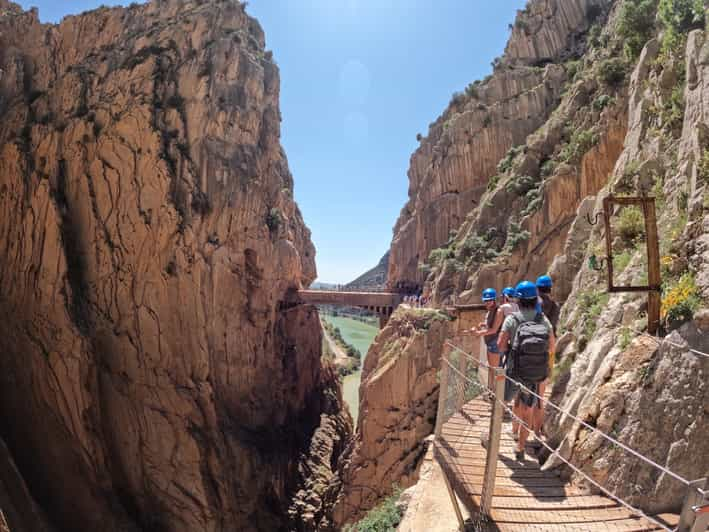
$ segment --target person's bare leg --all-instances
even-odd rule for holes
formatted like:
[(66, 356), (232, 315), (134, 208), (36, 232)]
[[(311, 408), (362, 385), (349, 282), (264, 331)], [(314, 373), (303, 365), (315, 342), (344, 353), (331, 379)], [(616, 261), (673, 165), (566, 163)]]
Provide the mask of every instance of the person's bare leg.
[(519, 407), (520, 417), (524, 423), (520, 423), (519, 430), (519, 437), (517, 442), (516, 451), (517, 454), (525, 452), (524, 451), (529, 432), (525, 425), (525, 424), (529, 425), (532, 415), (531, 408), (524, 404), (525, 403), (520, 402)]
[[(541, 436), (541, 430), (543, 425), (544, 411), (544, 406), (543, 401), (537, 399), (534, 409), (534, 423), (532, 426), (537, 436)], [(546, 384), (546, 380), (538, 384), (538, 392), (537, 392), (540, 397), (544, 397)]]
[(521, 420), (522, 411), (521, 413), (520, 403), (518, 395), (516, 395), (513, 401), (513, 414), (514, 414), (513, 418), (512, 427), (513, 433), (517, 435), (519, 434), (520, 424), (517, 420), (519, 417)]
[(494, 391), (495, 388), (494, 383), (495, 375), (494, 368), (499, 367), (500, 361), (500, 353), (490, 353), (489, 351), (487, 357), (490, 368), (488, 371), (488, 386), (491, 391)]

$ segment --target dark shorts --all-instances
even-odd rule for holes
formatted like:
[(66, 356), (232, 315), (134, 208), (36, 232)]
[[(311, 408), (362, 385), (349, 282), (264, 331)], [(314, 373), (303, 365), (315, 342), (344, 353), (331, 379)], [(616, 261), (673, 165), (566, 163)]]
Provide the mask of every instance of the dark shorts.
[(495, 338), (489, 339), (485, 339), (485, 343), (487, 350), (488, 353), (493, 354), (499, 354), (499, 351), (497, 343), (497, 336), (493, 337)]
[[(539, 403), (539, 399), (534, 395), (524, 388), (520, 388), (518, 392), (520, 403), (528, 407), (536, 407)], [(522, 384), (528, 388), (533, 392), (538, 395), (539, 393), (539, 383), (535, 383), (523, 382)]]

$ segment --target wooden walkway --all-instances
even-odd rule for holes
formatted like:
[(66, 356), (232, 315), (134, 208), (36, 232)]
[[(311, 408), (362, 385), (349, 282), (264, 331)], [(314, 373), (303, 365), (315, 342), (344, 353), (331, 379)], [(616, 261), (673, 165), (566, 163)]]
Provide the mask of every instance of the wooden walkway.
[[(538, 462), (528, 454), (523, 464), (514, 460), (514, 441), (510, 432), (512, 425), (508, 422), (503, 424), (491, 514), (492, 522), (484, 525), (480, 530), (521, 532), (526, 531), (642, 531), (661, 530), (657, 525), (637, 516), (611, 499), (603, 496), (584, 494), (578, 489), (565, 484), (554, 472), (541, 471)], [(435, 442), (435, 455), (458, 497), (472, 515), (478, 515), (486, 457), (486, 451), (480, 440), (481, 433), (489, 431), (491, 408), (483, 399), (475, 399), (443, 424), (441, 438)], [(673, 528), (677, 523), (677, 515), (665, 514), (655, 518)]]

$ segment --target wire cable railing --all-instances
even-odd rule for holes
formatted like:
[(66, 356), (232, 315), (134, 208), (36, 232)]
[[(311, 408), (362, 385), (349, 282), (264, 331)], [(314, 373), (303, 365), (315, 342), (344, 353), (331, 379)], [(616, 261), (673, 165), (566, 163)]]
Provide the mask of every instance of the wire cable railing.
[[(498, 397), (491, 389), (481, 384), (478, 375), (479, 369), (496, 370), (485, 361), (470, 355), (467, 351), (448, 340), (444, 344), (452, 350), (443, 353), (442, 362), (446, 364), (446, 378), (449, 384), (444, 394), (445, 405), (439, 412), (444, 414), (442, 422), (447, 420), (466, 403), (481, 393), (487, 394), (494, 402), (498, 402), (514, 421), (534, 435), (535, 431), (508, 406), (503, 398)], [(599, 435), (609, 442), (652, 467), (672, 478), (691, 490), (696, 490), (701, 496), (705, 496), (706, 492), (684, 477), (665, 467), (599, 429), (589, 424), (572, 413), (540, 395), (518, 380), (504, 374), (504, 378), (515, 386), (529, 394), (544, 404), (548, 404), (557, 411), (569, 417), (591, 432)], [(665, 531), (672, 532), (671, 528), (626, 501), (609, 489), (603, 486), (546, 442), (539, 439), (540, 444), (572, 470), (613, 500), (631, 512), (647, 520)], [(467, 388), (477, 390), (473, 395)], [(675, 344), (679, 347), (686, 349), (687, 347)], [(466, 359), (465, 364), (460, 358)], [(472, 365), (467, 364), (468, 360)]]
[[(544, 404), (548, 404), (557, 411), (576, 421), (585, 428), (602, 437), (612, 444), (617, 446), (653, 467), (661, 471), (689, 488), (691, 481), (661, 465), (621, 442), (597, 428), (589, 424), (570, 412), (536, 393), (528, 387), (506, 374), (505, 378), (515, 385), (521, 388)], [(447, 341), (454, 349), (458, 350), (471, 360), (474, 358), (458, 347)], [(486, 367), (490, 368), (490, 366), (480, 361), (477, 362)]]

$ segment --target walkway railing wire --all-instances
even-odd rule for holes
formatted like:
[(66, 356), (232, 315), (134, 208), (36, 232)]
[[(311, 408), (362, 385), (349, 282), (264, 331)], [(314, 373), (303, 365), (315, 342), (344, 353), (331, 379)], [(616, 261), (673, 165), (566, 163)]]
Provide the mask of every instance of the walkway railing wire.
[[(688, 487), (692, 484), (689, 480), (659, 464), (597, 428), (587, 423), (567, 410), (557, 405), (548, 399), (542, 397), (520, 382), (505, 374), (506, 379), (523, 389), (528, 393), (540, 400), (543, 404), (547, 404), (559, 412), (576, 421), (587, 429), (601, 436), (611, 443), (623, 449), (639, 459), (661, 471)], [(459, 351), (465, 356), (472, 360), (474, 358), (458, 347), (449, 342), (450, 346)], [(483, 362), (477, 362), (482, 365), (489, 368), (489, 366)]]
[[(443, 362), (448, 366), (447, 387), (445, 391), (445, 404), (443, 408), (443, 422), (447, 421), (452, 415), (461, 410), (463, 405), (484, 392), (500, 404), (505, 411), (509, 412), (510, 416), (532, 434), (534, 433), (531, 427), (514, 413), (506, 403), (480, 382), (477, 376), (479, 368), (492, 369), (485, 361), (477, 359), (458, 346), (447, 340), (445, 344), (453, 350), (443, 355)], [(507, 380), (556, 410), (581, 424), (585, 428), (601, 436), (608, 441), (688, 487), (692, 488), (692, 484), (689, 480), (659, 464), (597, 428), (590, 425), (575, 415), (536, 393), (520, 382), (505, 374)], [(595, 487), (633, 513), (646, 519), (667, 532), (673, 532), (671, 528), (626, 501), (599, 483), (564, 457), (546, 442), (539, 440), (540, 444)], [(461, 356), (470, 361), (472, 365), (464, 363), (460, 360)], [(668, 342), (682, 348), (687, 349), (687, 347)], [(695, 488), (699, 493), (703, 493), (701, 489)], [(460, 368), (466, 368), (464, 373)]]

